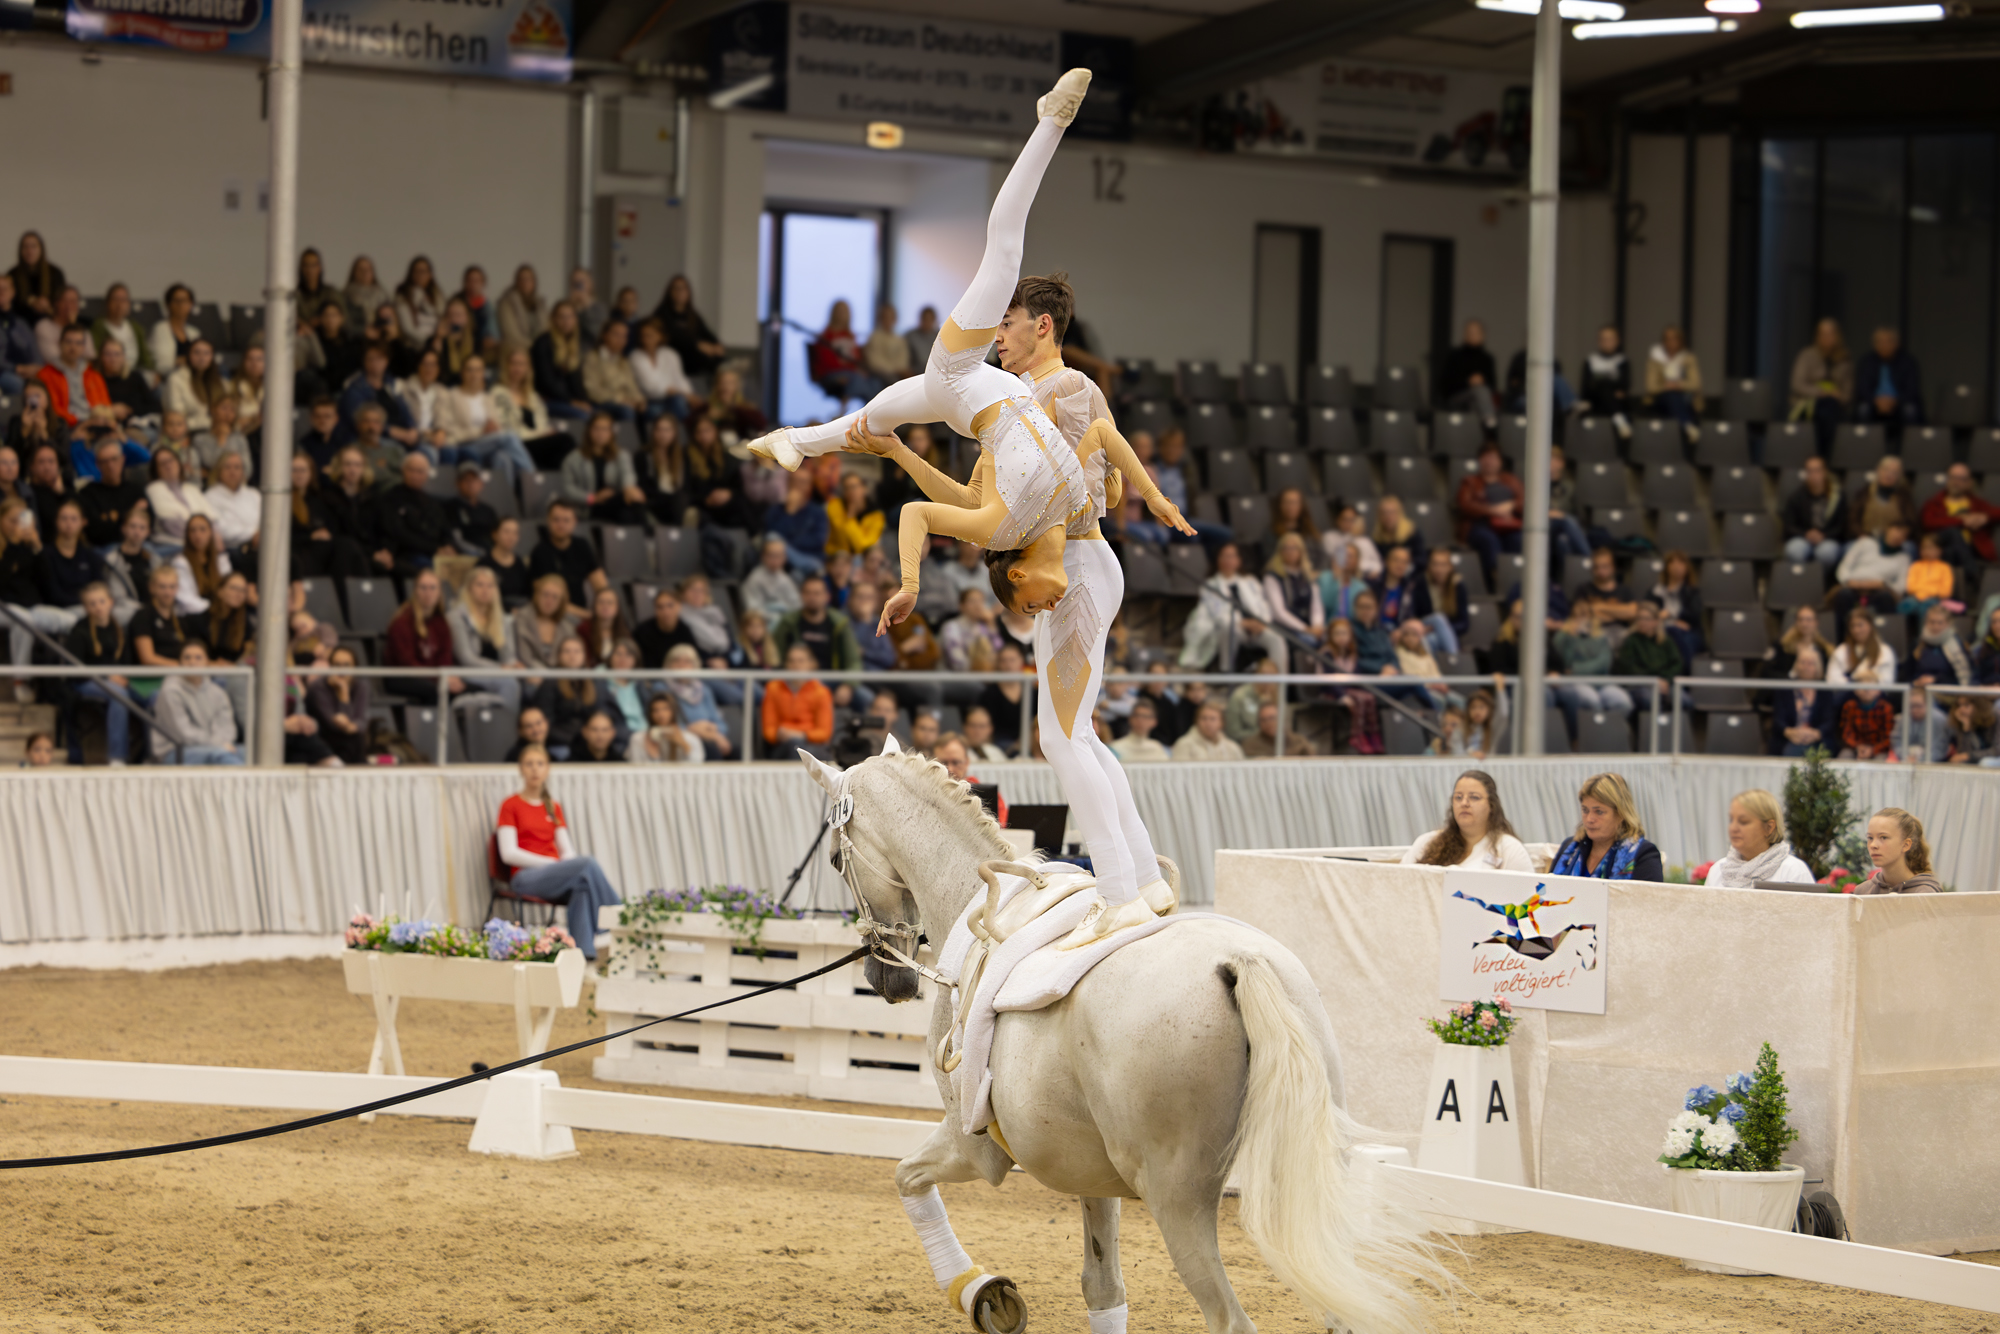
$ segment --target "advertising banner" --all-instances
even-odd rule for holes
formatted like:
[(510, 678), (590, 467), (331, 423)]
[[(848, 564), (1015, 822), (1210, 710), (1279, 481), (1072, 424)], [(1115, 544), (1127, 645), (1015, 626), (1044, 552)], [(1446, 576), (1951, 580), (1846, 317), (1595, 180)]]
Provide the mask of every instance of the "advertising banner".
[(1528, 166), (1530, 87), (1497, 73), (1347, 59), (1325, 61), (1258, 82), (1238, 94), (1233, 107), (1223, 112), (1234, 122), (1227, 127), (1240, 149), (1250, 151), (1356, 159), (1411, 167), (1476, 172), (1518, 173)]
[(1509, 1001), (1516, 1007), (1605, 1014), (1605, 951), (1608, 935), (1608, 890), (1605, 882), (1591, 878), (1542, 876), (1511, 872), (1449, 868), (1440, 893), (1440, 999), (1452, 1001)]
[[(436, 74), (562, 82), (569, 78), (571, 33), (569, 0), (305, 0), (301, 46), (306, 61)], [(69, 0), (66, 21), (68, 35), (82, 41), (135, 43), (191, 52), (269, 58), (271, 35), (267, 0)]]

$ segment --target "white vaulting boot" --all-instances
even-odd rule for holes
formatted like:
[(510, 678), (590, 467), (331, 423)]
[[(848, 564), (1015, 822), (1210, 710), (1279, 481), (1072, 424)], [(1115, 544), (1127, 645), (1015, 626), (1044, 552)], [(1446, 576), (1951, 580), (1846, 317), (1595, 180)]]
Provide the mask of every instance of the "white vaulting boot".
[(1091, 70), (1076, 67), (1062, 75), (1053, 89), (1037, 101), (1037, 119), (1053, 118), (1065, 129), (1071, 125), (1091, 80)]
[(1179, 906), (1181, 878), (1177, 865), (1164, 855), (1155, 854), (1162, 877), (1140, 887), (1139, 896), (1159, 915), (1164, 916), (1174, 911)]
[(1142, 896), (1113, 907), (1100, 896), (1093, 896), (1093, 901), (1085, 916), (1069, 935), (1055, 945), (1058, 950), (1076, 949), (1106, 938), (1117, 931), (1153, 921), (1157, 915), (1155, 910)]
[(804, 455), (790, 440), (786, 429), (782, 428), (768, 433), (749, 443), (747, 448), (750, 453), (774, 463), (788, 472), (796, 472), (804, 460)]

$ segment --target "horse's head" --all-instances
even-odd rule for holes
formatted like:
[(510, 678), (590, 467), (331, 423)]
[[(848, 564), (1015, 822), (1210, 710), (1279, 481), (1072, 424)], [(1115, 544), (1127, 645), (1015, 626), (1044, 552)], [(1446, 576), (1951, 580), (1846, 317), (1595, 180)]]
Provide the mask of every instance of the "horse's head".
[[(921, 910), (901, 871), (894, 835), (897, 813), (882, 801), (883, 786), (869, 781), (870, 759), (844, 772), (801, 749), (798, 753), (809, 774), (832, 798), (833, 843), (829, 859), (858, 898), (869, 943), (882, 943), (914, 958), (922, 926)], [(891, 1004), (916, 999), (920, 991), (917, 971), (871, 954), (864, 963), (864, 976), (873, 989)], [(891, 735), (885, 741), (883, 756), (900, 754), (900, 746)]]

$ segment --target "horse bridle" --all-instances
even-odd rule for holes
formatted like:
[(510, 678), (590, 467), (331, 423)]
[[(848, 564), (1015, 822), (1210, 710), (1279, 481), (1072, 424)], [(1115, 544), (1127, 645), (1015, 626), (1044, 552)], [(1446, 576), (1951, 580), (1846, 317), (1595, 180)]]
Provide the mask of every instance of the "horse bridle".
[(891, 868), (885, 868), (861, 852), (848, 833), (855, 804), (843, 776), (840, 791), (832, 799), (826, 819), (834, 837), (838, 859), (837, 868), (852, 897), (857, 913), (855, 924), (871, 957), (881, 963), (909, 968), (947, 989), (954, 984), (934, 969), (924, 965), (891, 944), (885, 937), (899, 936), (921, 941), (920, 927), (904, 922), (884, 923), (878, 919), (860, 887), (857, 864), (861, 862), (891, 887), (907, 892), (910, 886)]

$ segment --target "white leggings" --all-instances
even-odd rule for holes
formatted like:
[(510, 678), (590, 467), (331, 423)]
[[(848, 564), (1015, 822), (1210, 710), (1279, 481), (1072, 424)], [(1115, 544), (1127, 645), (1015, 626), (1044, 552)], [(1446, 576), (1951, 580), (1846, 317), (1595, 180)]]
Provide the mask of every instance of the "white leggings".
[[(860, 410), (819, 426), (790, 428), (785, 435), (808, 458), (842, 450), (849, 428), (865, 412), (870, 432), (884, 434), (909, 423), (944, 421), (960, 434), (970, 436), (972, 419), (987, 406), (1027, 392), (1020, 378), (985, 364), (986, 347), (947, 353), (942, 335), (935, 341), (923, 375), (898, 381), (882, 391)], [(1006, 315), (1019, 280), (1027, 218), (1043, 175), (1061, 139), (1064, 128), (1052, 118), (1040, 120), (995, 198), (989, 217), (986, 247), (972, 283), (949, 317), (963, 331), (994, 329)]]
[[(1038, 682), (1037, 711), (1041, 749), (1056, 774), (1088, 848), (1101, 896), (1114, 906), (1137, 897), (1139, 887), (1162, 878), (1148, 833), (1138, 816), (1123, 767), (1096, 733), (1092, 718), (1102, 684), (1105, 650), (1109, 629), (1122, 604), (1124, 585), (1122, 570), (1108, 543), (1100, 540), (1070, 540), (1063, 556), (1070, 589), (1055, 611), (1038, 614), (1033, 620)], [(1070, 605), (1072, 599), (1088, 598), (1097, 628), (1088, 647), (1088, 676), (1068, 733), (1064, 733), (1050, 679), (1051, 666), (1066, 647), (1057, 638), (1085, 608)]]

